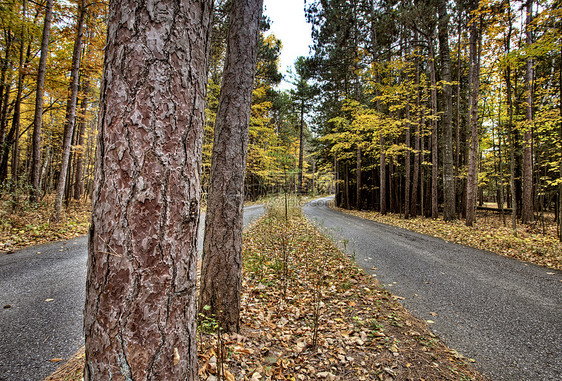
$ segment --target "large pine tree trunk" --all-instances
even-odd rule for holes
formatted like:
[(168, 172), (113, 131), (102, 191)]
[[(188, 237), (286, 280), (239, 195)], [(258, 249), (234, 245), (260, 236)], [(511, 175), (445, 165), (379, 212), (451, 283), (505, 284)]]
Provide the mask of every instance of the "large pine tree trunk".
[[(205, 227), (205, 234), (202, 260), (199, 311), (220, 316), (220, 325), (224, 330), (237, 332), (239, 328), (241, 282), (244, 185), (252, 92), (257, 59), (259, 28), (263, 5), (263, 0), (233, 0), (230, 14), (227, 52), (215, 129), (215, 135), (211, 160), (211, 171)], [(206, 311), (204, 306), (211, 306), (210, 310)]]
[(478, 108), (479, 86), (479, 75), (478, 42), (480, 38), (478, 23), (473, 21), (470, 28), (470, 82), (471, 86), (470, 105), (470, 116), (471, 136), (468, 163), (468, 171), (467, 180), (466, 223), (467, 226), (472, 226), (475, 218), (475, 200), (477, 188), (479, 139), (478, 136)]
[(446, 222), (456, 218), (455, 207), (455, 187), (454, 178), (453, 155), (452, 122), (452, 95), (451, 76), (448, 26), (449, 28), (449, 16), (446, 10), (446, 0), (439, 1), (439, 46), (441, 62), (441, 78), (444, 82), (443, 87), (443, 115), (442, 119), (443, 133), (443, 184), (444, 198), (443, 217)]
[(79, 71), (81, 59), (82, 47), (82, 41), (86, 8), (85, 5), (85, 0), (81, 0), (78, 11), (77, 32), (73, 50), (72, 65), (69, 89), (70, 91), (70, 96), (67, 103), (66, 114), (66, 120), (63, 139), (63, 147), (59, 177), (57, 185), (55, 200), (55, 221), (59, 222), (61, 212), (63, 199), (65, 191), (70, 158), (72, 137), (74, 132), (76, 109), (79, 85)]
[(41, 140), (42, 120), (45, 76), (46, 70), (46, 62), (47, 58), (53, 7), (53, 0), (47, 0), (45, 8), (45, 13), (40, 58), (38, 67), (36, 97), (34, 122), (32, 152), (31, 175), (31, 201), (36, 202), (39, 195), (40, 191), (41, 161)]
[(85, 380), (186, 380), (197, 380), (196, 341), (196, 288), (197, 232), (199, 217), (201, 160), (212, 0), (161, 1), (157, 3), (126, 0), (110, 2), (104, 76), (101, 87), (100, 120), (94, 184), (92, 225), (89, 234), (89, 253), (84, 327), (86, 339)]
[[(533, 194), (533, 177), (532, 130), (533, 114), (532, 110), (533, 102), (533, 60), (529, 56), (526, 61), (526, 97), (527, 95), (525, 110), (527, 124), (524, 135), (523, 164), (523, 172), (522, 185), (523, 189), (522, 212), (521, 216), (523, 225), (534, 221)], [(526, 45), (529, 47), (532, 43), (532, 33), (531, 29), (533, 0), (528, 0), (526, 7)]]

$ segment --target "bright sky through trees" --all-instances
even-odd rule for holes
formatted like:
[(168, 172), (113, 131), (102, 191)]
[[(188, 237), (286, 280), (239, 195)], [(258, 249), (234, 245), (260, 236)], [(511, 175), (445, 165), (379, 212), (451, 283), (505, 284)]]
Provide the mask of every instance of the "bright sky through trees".
[[(298, 56), (309, 56), (309, 47), (312, 43), (310, 26), (306, 23), (304, 11), (304, 0), (264, 0), (264, 14), (270, 18), (271, 22), (271, 30), (267, 33), (273, 33), (283, 44), (280, 61), (280, 69), (285, 75), (289, 67), (293, 67), (294, 62)], [(285, 89), (288, 85), (284, 80), (280, 86)]]

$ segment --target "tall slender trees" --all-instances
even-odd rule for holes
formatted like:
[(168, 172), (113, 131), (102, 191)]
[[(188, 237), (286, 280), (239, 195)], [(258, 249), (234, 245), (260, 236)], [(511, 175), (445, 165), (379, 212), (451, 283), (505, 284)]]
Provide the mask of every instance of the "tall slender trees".
[[(522, 178), (523, 194), (521, 219), (524, 224), (534, 222), (533, 203), (533, 134), (533, 59), (529, 51), (526, 61), (525, 81), (526, 89), (525, 115), (527, 124), (526, 125), (524, 135), (523, 160), (523, 174)], [(525, 39), (528, 50), (531, 48), (532, 40), (532, 24), (533, 1), (527, 0), (526, 9), (525, 32)]]
[[(230, 13), (227, 51), (218, 110), (215, 125), (215, 135), (211, 160), (211, 172), (205, 226), (205, 233), (201, 272), (200, 299), (200, 312), (213, 314), (220, 318), (219, 323), (224, 330), (239, 331), (240, 296), (241, 286), (243, 207), (244, 197), (244, 183), (252, 91), (256, 66), (259, 30), (259, 23), (262, 14), (263, 0), (232, 0)], [(208, 311), (204, 306), (211, 306)]]
[(479, 50), (481, 36), (480, 33), (480, 21), (473, 19), (470, 25), (470, 72), (469, 76), (470, 86), (470, 100), (469, 123), (471, 132), (468, 164), (466, 214), (466, 225), (471, 227), (474, 222), (475, 218), (475, 205), (478, 176), (478, 156), (479, 151), (478, 116), (479, 80), (480, 73)]
[(69, 88), (70, 92), (66, 110), (66, 121), (64, 131), (61, 163), (59, 177), (56, 190), (55, 203), (55, 221), (59, 222), (61, 211), (63, 198), (66, 187), (72, 139), (76, 122), (76, 110), (79, 86), (79, 72), (81, 59), (84, 24), (86, 9), (86, 0), (80, 0), (77, 22), (76, 35), (73, 52), (71, 72)]
[(35, 108), (32, 151), (31, 176), (31, 180), (32, 192), (31, 197), (32, 201), (36, 201), (40, 191), (41, 159), (41, 141), (42, 121), (44, 94), (44, 88), (46, 69), (46, 65), (51, 25), (53, 5), (53, 0), (47, 0), (45, 8), (45, 14), (42, 37), (40, 58), (37, 75), (37, 82)]
[(101, 117), (96, 162), (92, 223), (90, 228), (87, 284), (84, 327), (86, 339), (85, 380), (197, 380), (196, 347), (196, 285), (197, 231), (199, 218), (201, 154), (212, 4), (212, 0), (165, 0), (157, 3), (126, 0), (110, 3), (104, 75), (101, 90)]
[(443, 134), (443, 168), (444, 214), (443, 218), (447, 221), (452, 220), (456, 218), (455, 186), (454, 179), (453, 154), (452, 121), (452, 91), (450, 61), (449, 36), (448, 30), (449, 26), (449, 16), (446, 9), (446, 0), (440, 0), (438, 8), (439, 18), (438, 31), (439, 39), (439, 46), (441, 66), (441, 76), (443, 83), (443, 114), (442, 118)]

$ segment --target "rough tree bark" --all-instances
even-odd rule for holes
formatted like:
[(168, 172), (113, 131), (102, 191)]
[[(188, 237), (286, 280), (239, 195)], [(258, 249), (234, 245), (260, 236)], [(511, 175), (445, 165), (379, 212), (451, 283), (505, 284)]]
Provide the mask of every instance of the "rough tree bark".
[[(220, 315), (219, 324), (227, 331), (238, 332), (239, 325), (241, 281), (244, 186), (252, 91), (256, 68), (259, 30), (259, 23), (262, 14), (263, 0), (233, 0), (230, 14), (227, 51), (215, 128), (215, 133), (211, 163), (211, 172), (206, 215), (204, 245), (202, 259), (199, 308), (201, 313)], [(204, 311), (205, 306), (211, 306), (210, 310)]]
[(110, 2), (104, 75), (101, 86), (101, 108), (94, 185), (92, 222), (89, 234), (89, 251), (84, 330), (86, 341), (84, 380), (197, 380), (196, 343), (196, 286), (197, 232), (199, 217), (201, 162), (212, 0), (165, 0), (154, 2), (124, 0)]
[(441, 65), (441, 78), (443, 81), (443, 115), (442, 119), (443, 133), (443, 187), (444, 195), (443, 220), (450, 221), (456, 219), (455, 203), (455, 188), (454, 177), (453, 154), (452, 119), (452, 104), (451, 65), (449, 47), (449, 36), (448, 32), (449, 22), (449, 16), (447, 13), (445, 0), (439, 1), (439, 46)]
[(46, 62), (47, 58), (53, 7), (53, 0), (47, 0), (45, 8), (45, 13), (40, 58), (38, 67), (37, 80), (36, 97), (33, 136), (31, 172), (31, 186), (32, 186), (30, 198), (32, 202), (36, 202), (38, 198), (40, 191), (41, 161), (41, 138), (42, 120), (45, 78), (46, 70)]
[[(533, 60), (531, 56), (526, 59), (526, 96), (527, 98), (525, 107), (527, 124), (524, 135), (523, 164), (523, 171), (522, 180), (523, 194), (521, 216), (523, 225), (534, 222), (533, 193), (533, 170), (532, 131), (533, 113), (532, 109), (533, 105)], [(525, 27), (526, 39), (526, 44), (528, 48), (532, 43), (532, 33), (531, 29), (533, 1), (528, 0), (526, 7), (526, 23)]]
[(86, 8), (85, 0), (81, 0), (78, 11), (77, 32), (73, 52), (71, 73), (69, 89), (70, 95), (67, 103), (66, 114), (66, 120), (63, 139), (63, 147), (59, 177), (57, 184), (55, 200), (55, 221), (59, 222), (61, 212), (63, 199), (66, 187), (69, 164), (70, 158), (72, 138), (74, 130), (75, 122), (77, 100), (79, 87), (79, 71), (81, 59), (82, 47), (82, 41)]

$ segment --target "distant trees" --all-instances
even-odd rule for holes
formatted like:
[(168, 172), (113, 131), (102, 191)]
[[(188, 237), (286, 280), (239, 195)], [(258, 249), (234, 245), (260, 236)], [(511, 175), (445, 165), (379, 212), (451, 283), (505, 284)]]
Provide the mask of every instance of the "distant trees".
[(242, 278), (242, 242), (244, 185), (251, 107), (251, 102), (257, 59), (259, 31), (259, 23), (262, 16), (263, 0), (233, 0), (230, 4), (231, 9), (228, 24), (228, 35), (225, 64), (222, 77), (222, 82), (217, 114), (214, 126), (214, 142), (212, 150), (210, 178), (205, 225), (205, 236), (202, 258), (199, 313), (215, 315), (222, 329), (233, 332), (238, 332)]
[(153, 3), (128, 1), (112, 2), (109, 9), (108, 30), (104, 76), (101, 88), (101, 117), (96, 162), (92, 224), (90, 230), (85, 319), (86, 350), (84, 380), (197, 380), (196, 335), (196, 292), (197, 232), (199, 216), (201, 154), (212, 4), (210, 0), (190, 0), (180, 2), (161, 1), (156, 8)]
[(444, 219), (464, 218), (467, 224), (474, 223), (474, 208), (486, 202), (501, 203), (501, 208), (511, 208), (522, 223), (531, 223), (546, 211), (555, 211), (559, 202), (558, 185), (561, 176), (559, 148), (562, 142), (556, 128), (561, 121), (559, 105), (561, 31), (559, 27), (560, 5), (558, 1), (547, 1), (537, 5), (531, 1), (467, 1), (453, 2), (445, 0), (392, 2), (376, 0), (331, 1), (307, 1), (307, 16), (313, 27), (314, 48), (313, 65), (314, 80), (322, 87), (316, 131), (319, 136), (321, 163), (337, 163), (337, 204), (347, 207), (369, 207), (384, 213), (388, 210), (406, 216), (420, 214), (435, 217), (441, 212)]

